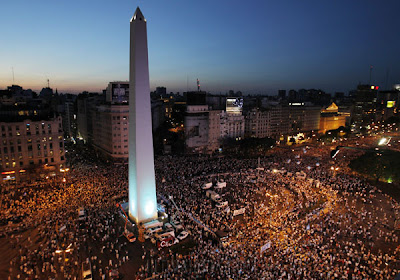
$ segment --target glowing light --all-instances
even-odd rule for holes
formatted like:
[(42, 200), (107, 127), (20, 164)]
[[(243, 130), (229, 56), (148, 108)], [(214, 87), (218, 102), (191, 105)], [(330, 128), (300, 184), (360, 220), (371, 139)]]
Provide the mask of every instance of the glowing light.
[(378, 145), (382, 146), (383, 144), (384, 146), (387, 140), (386, 138), (382, 138), (379, 142)]
[(387, 108), (391, 108), (395, 106), (395, 101), (387, 101)]
[(147, 215), (149, 215), (153, 213), (155, 208), (155, 206), (153, 202), (151, 201), (147, 202), (147, 203), (145, 207), (145, 211)]

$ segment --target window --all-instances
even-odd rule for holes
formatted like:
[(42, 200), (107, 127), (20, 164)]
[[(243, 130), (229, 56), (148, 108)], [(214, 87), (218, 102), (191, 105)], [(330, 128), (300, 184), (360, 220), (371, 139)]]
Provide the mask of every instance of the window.
[(63, 148), (63, 142), (59, 142), (59, 147), (62, 148)]

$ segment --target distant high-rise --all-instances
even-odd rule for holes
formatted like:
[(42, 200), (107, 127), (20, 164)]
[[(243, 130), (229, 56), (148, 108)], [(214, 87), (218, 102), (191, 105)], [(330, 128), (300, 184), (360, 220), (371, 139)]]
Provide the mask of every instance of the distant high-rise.
[(278, 97), (282, 99), (285, 99), (286, 97), (286, 90), (278, 90)]
[(151, 107), (150, 96), (149, 73), (148, 62), (147, 31), (146, 20), (139, 8), (137, 8), (130, 22), (130, 83), (129, 106), (129, 217), (137, 222), (143, 222), (157, 218), (157, 207), (155, 177), (152, 134)]

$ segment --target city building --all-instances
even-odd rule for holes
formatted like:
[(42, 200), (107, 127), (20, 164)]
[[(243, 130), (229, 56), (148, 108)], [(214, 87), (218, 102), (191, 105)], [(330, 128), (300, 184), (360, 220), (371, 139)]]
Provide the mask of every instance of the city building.
[[(4, 90), (0, 91), (0, 125), (1, 129), (0, 148), (0, 169), (2, 180), (21, 180), (33, 178), (37, 175), (45, 176), (52, 175), (56, 175), (65, 164), (65, 159), (64, 136), (63, 132), (62, 119), (50, 105), (49, 101), (37, 96), (38, 95), (30, 90), (24, 90), (21, 86), (14, 85)], [(45, 90), (50, 94), (53, 90)], [(46, 95), (49, 100), (53, 97)]]
[(2, 180), (14, 179), (19, 180), (28, 178), (24, 176), (32, 176), (32, 174), (44, 174), (48, 171), (54, 171), (53, 175), (58, 172), (65, 164), (65, 151), (61, 117), (54, 117), (52, 118), (45, 118), (39, 121), (34, 121), (27, 119), (23, 121), (9, 122), (0, 122), (1, 131), (0, 152), (0, 168), (2, 176)]
[(324, 134), (328, 131), (337, 129), (341, 127), (345, 127), (346, 125), (346, 119), (351, 114), (347, 113), (342, 113), (338, 112), (339, 110), (338, 106), (334, 103), (331, 104), (331, 105), (326, 108), (321, 110), (320, 122), (319, 129), (319, 133)]
[(240, 140), (244, 138), (245, 124), (245, 119), (243, 115), (234, 113), (222, 112), (220, 115), (220, 131), (221, 139), (227, 138), (231, 138), (236, 140)]
[(93, 111), (93, 138), (94, 140), (92, 144), (95, 149), (111, 160), (118, 162), (127, 162), (129, 150), (128, 147), (129, 125), (129, 106), (121, 104), (104, 104), (95, 107)]
[(370, 85), (358, 85), (356, 91), (352, 91), (351, 95), (354, 99), (354, 108), (352, 114), (352, 123), (357, 130), (363, 127), (365, 127), (376, 121), (377, 94), (380, 86)]
[(185, 144), (188, 152), (206, 152), (208, 148), (208, 144), (209, 120), (209, 112), (208, 105), (187, 105), (186, 113), (184, 118), (185, 140)]

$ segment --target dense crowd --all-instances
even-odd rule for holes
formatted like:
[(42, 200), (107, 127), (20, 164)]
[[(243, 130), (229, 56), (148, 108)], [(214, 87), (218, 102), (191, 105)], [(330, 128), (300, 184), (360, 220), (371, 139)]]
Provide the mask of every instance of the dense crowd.
[[(252, 159), (216, 156), (196, 156), (190, 157), (166, 156), (156, 157), (155, 164), (158, 201), (165, 205), (170, 218), (181, 221), (195, 246), (181, 254), (172, 248), (157, 250), (147, 240), (145, 246), (128, 243), (121, 235), (123, 228), (115, 202), (127, 197), (127, 165), (109, 165), (84, 151), (70, 153), (71, 167), (65, 183), (57, 178), (3, 190), (0, 219), (7, 222), (1, 226), (2, 235), (9, 240), (12, 253), (9, 268), (9, 279), (65, 279), (78, 279), (81, 272), (81, 264), (90, 258), (94, 279), (111, 279), (115, 272), (131, 264), (132, 258), (139, 255), (136, 277), (142, 279), (152, 276), (159, 279), (393, 279), (400, 270), (398, 245), (399, 241), (395, 226), (399, 206), (397, 202), (351, 172), (347, 167), (349, 159), (356, 157), (362, 152), (347, 150), (333, 160), (329, 158), (330, 147), (319, 145), (294, 149), (278, 147), (263, 157)], [(218, 208), (201, 187), (208, 182), (215, 183), (225, 181), (227, 186), (216, 191), (229, 206)], [(77, 210), (83, 206), (87, 212), (85, 221), (77, 222)], [(361, 144), (370, 145), (370, 139), (358, 139)], [(234, 216), (234, 210), (244, 209), (244, 214)], [(70, 244), (73, 252), (65, 252)], [(178, 208), (172, 203), (171, 196)]]

